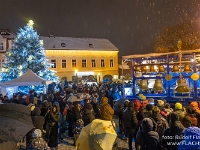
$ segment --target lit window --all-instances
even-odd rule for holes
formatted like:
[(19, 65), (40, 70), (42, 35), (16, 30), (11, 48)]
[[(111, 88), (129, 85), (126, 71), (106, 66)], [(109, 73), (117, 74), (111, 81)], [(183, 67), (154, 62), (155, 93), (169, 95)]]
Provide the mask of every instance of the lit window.
[(96, 67), (96, 63), (95, 59), (92, 59), (92, 67)]
[(0, 58), (0, 68), (4, 67), (3, 66), (4, 60), (3, 59), (1, 60)]
[(66, 59), (63, 59), (62, 62), (62, 68), (66, 68)]
[(104, 59), (101, 59), (101, 67), (105, 67), (105, 64)]
[(3, 43), (0, 43), (0, 50), (3, 50)]
[(56, 68), (56, 60), (51, 60), (51, 64), (52, 64), (51, 68)]
[(114, 63), (113, 59), (110, 59), (110, 67), (114, 67)]
[(76, 66), (76, 60), (74, 58), (72, 61), (72, 67), (75, 68)]
[(85, 68), (86, 68), (86, 59), (83, 59), (82, 62), (82, 67)]

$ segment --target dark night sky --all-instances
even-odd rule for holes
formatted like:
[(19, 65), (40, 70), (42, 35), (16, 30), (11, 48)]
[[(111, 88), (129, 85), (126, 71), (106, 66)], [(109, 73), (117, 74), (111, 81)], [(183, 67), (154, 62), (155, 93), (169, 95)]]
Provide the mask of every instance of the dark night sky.
[(174, 25), (187, 18), (199, 20), (200, 16), (200, 0), (0, 0), (0, 29), (10, 29), (15, 32), (21, 27), (22, 27), (31, 19), (35, 22), (34, 27), (40, 35), (46, 36), (50, 35), (58, 36), (77, 37), (100, 38), (108, 38), (120, 51), (120, 56), (125, 55), (141, 53), (148, 53), (153, 52), (153, 47), (155, 40), (155, 35), (159, 33), (164, 27)]

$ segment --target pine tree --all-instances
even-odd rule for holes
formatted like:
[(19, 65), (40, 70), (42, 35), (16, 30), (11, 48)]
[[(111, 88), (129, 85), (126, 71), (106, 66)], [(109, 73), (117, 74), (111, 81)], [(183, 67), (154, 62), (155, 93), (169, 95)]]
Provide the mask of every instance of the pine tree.
[(33, 23), (34, 22), (30, 21), (29, 22), (24, 28), (20, 28), (13, 43), (14, 44), (14, 48), (6, 52), (6, 61), (3, 65), (2, 74), (2, 81), (8, 81), (19, 77), (28, 71), (29, 68), (31, 70), (39, 76), (47, 80), (52, 80), (57, 82), (58, 78), (53, 70), (49, 70), (50, 65), (52, 64), (48, 63), (48, 59), (46, 58), (45, 53), (43, 46), (43, 42), (39, 40), (39, 36), (35, 30), (33, 28)]

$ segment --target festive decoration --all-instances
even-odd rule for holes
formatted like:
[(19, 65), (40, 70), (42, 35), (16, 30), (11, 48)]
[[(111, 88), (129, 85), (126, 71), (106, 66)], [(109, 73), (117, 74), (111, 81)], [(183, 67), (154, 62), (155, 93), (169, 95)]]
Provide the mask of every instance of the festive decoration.
[(3, 65), (2, 74), (2, 81), (8, 81), (19, 77), (25, 73), (26, 73), (29, 68), (31, 70), (39, 76), (47, 80), (52, 80), (57, 83), (59, 77), (55, 76), (55, 71), (49, 70), (50, 65), (48, 62), (48, 60), (45, 55), (43, 46), (42, 46), (41, 42), (37, 33), (33, 28), (33, 24), (34, 24), (32, 20), (30, 20), (27, 25), (23, 28), (20, 28), (14, 41), (14, 48), (10, 50), (6, 53), (6, 61)]

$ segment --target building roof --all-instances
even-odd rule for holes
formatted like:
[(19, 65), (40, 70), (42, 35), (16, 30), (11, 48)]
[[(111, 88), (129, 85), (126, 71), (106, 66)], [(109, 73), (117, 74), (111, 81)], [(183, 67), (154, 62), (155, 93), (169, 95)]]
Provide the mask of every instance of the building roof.
[(11, 30), (7, 29), (0, 29), (0, 34), (3, 38), (14, 39), (15, 37), (15, 35)]
[(51, 37), (40, 36), (40, 40), (43, 40), (44, 45), (44, 49), (47, 50), (83, 50), (105, 50), (118, 51), (118, 50), (108, 39), (104, 39), (86, 38), (80, 38), (62, 37), (57, 37), (49, 36)]

